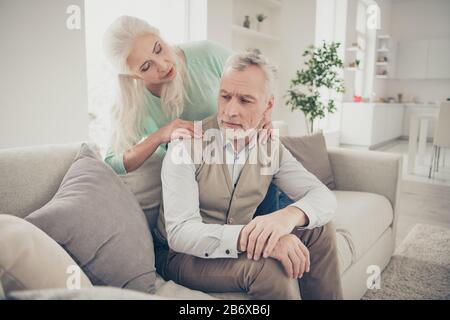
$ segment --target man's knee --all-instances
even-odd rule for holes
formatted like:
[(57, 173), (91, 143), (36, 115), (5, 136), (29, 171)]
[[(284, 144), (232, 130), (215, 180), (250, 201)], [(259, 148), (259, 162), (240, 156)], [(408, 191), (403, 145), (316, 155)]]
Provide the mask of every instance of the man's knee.
[(252, 261), (256, 264), (258, 264), (258, 272), (254, 276), (249, 286), (248, 291), (249, 294), (258, 299), (281, 299), (286, 300), (293, 299), (297, 300), (300, 299), (300, 293), (297, 279), (289, 278), (280, 262), (271, 258), (266, 259), (261, 259), (258, 261)]

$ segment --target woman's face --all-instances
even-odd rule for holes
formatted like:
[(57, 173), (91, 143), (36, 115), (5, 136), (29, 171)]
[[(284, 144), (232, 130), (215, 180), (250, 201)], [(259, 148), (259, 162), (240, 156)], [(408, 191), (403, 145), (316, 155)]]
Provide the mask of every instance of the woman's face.
[(146, 34), (135, 39), (132, 49), (127, 59), (128, 66), (130, 67), (135, 76), (143, 80), (146, 85), (157, 85), (169, 82), (175, 78), (177, 72), (174, 54), (172, 52), (171, 48), (166, 45), (158, 36), (151, 34)]

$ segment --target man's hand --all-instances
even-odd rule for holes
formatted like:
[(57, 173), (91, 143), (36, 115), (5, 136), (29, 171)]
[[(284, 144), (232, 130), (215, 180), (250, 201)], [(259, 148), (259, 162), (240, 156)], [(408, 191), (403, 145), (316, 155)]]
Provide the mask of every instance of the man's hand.
[(305, 272), (309, 272), (310, 266), (310, 260), (309, 251), (299, 238), (293, 234), (289, 234), (284, 236), (280, 238), (270, 256), (271, 257), (281, 262), (288, 276), (294, 278), (301, 278)]
[(249, 259), (258, 260), (263, 253), (264, 258), (269, 257), (274, 247), (282, 236), (290, 234), (296, 226), (300, 226), (307, 225), (309, 221), (304, 212), (298, 208), (290, 206), (270, 214), (256, 217), (242, 229), (239, 238), (239, 251), (247, 251), (247, 255)]

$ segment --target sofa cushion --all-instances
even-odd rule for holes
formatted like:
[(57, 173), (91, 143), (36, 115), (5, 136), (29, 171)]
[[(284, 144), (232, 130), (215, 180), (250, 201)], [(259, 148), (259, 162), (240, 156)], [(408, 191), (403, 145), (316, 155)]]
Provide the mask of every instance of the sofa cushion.
[(64, 177), (59, 189), (50, 202), (40, 209), (30, 214), (26, 219), (41, 229), (60, 244), (74, 259), (82, 268), (90, 279), (96, 285), (106, 285), (126, 288), (146, 292), (153, 292), (156, 274), (154, 263), (154, 255), (152, 238), (143, 213), (137, 200), (111, 168), (100, 160), (86, 144), (82, 144), (80, 151)]
[(92, 288), (76, 290), (58, 289), (26, 290), (28, 291), (15, 291), (8, 294), (6, 298), (9, 300), (163, 300), (168, 299), (152, 294), (148, 294), (127, 289), (121, 289), (113, 287), (105, 287), (97, 286)]
[(0, 215), (0, 286), (3, 286), (5, 294), (15, 290), (30, 290), (50, 288), (62, 288), (66, 289), (68, 284), (73, 285), (73, 288), (88, 288), (93, 286), (87, 277), (77, 266), (74, 260), (64, 251), (62, 247), (42, 231), (32, 224), (20, 218), (10, 215)]
[(353, 254), (351, 249), (346, 238), (346, 235), (339, 230), (337, 230), (336, 233), (336, 239), (338, 251), (339, 266), (341, 275), (352, 265), (353, 259)]
[(336, 217), (333, 221), (335, 224), (337, 233), (342, 235), (345, 238), (352, 253), (353, 262), (359, 259), (381, 236), (386, 229), (390, 226), (393, 221), (393, 212), (392, 207), (389, 201), (386, 197), (372, 193), (349, 191), (333, 191), (337, 199)]
[(324, 184), (331, 189), (335, 188), (334, 176), (333, 175), (324, 137), (321, 132), (306, 136), (289, 136), (279, 137), (282, 143), (292, 154), (308, 171), (312, 173)]

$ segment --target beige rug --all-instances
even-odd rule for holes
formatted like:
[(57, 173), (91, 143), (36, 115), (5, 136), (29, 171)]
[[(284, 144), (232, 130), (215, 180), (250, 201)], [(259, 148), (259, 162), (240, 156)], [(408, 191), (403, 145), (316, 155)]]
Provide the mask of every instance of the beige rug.
[(373, 290), (369, 290), (362, 299), (367, 300), (384, 300), (389, 299), (393, 300), (428, 299), (450, 299), (450, 229), (446, 228), (423, 224), (416, 224), (405, 239), (397, 249), (388, 265), (381, 275), (381, 282), (380, 289)]

